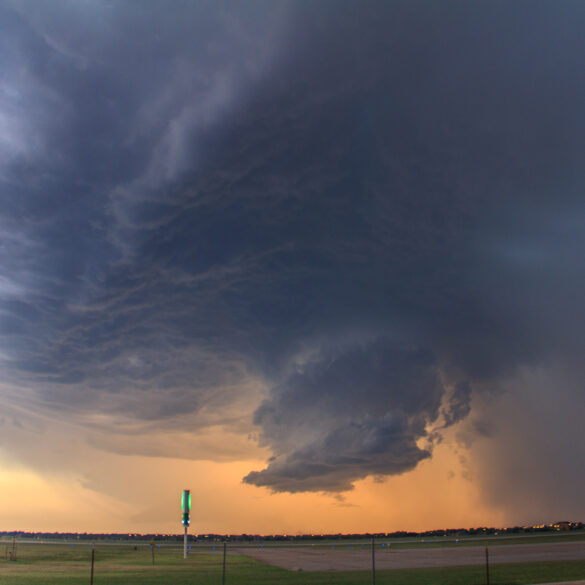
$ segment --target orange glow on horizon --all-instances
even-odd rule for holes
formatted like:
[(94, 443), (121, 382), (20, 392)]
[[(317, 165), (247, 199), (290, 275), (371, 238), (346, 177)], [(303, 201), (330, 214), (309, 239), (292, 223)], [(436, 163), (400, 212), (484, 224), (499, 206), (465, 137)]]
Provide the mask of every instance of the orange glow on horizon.
[(503, 515), (482, 505), (480, 496), (473, 482), (463, 476), (459, 456), (446, 444), (437, 446), (433, 458), (423, 462), (413, 472), (380, 480), (370, 478), (357, 482), (354, 490), (338, 495), (314, 493), (271, 493), (266, 489), (244, 484), (240, 480), (252, 469), (261, 469), (264, 464), (262, 460), (222, 463), (104, 454), (95, 458), (93, 475), (81, 478), (56, 476), (44, 477), (24, 469), (5, 469), (0, 476), (0, 487), (5, 495), (0, 505), (5, 530), (95, 532), (179, 533), (181, 529), (181, 511), (177, 502), (183, 488), (190, 488), (192, 495), (191, 532), (195, 534), (215, 533), (230, 534), (301, 534), (387, 532), (399, 530), (419, 531), (440, 528), (506, 524)]

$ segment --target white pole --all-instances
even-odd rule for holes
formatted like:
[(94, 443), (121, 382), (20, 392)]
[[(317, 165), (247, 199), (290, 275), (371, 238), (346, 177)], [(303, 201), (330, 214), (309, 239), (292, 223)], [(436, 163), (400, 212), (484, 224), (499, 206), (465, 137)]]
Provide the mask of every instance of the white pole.
[(188, 550), (187, 545), (187, 537), (188, 539), (187, 532), (187, 528), (188, 528), (185, 524), (184, 531), (184, 559), (187, 559), (187, 554)]

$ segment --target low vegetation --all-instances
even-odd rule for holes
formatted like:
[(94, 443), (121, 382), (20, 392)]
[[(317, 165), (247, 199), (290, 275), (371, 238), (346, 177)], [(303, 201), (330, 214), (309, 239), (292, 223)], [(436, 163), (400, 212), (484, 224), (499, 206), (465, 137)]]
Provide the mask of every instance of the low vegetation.
[[(222, 551), (196, 551), (186, 561), (182, 557), (182, 549), (177, 546), (117, 544), (102, 543), (95, 547), (94, 585), (220, 585), (222, 581)], [(16, 561), (9, 560), (11, 546), (5, 542), (0, 561), (0, 585), (86, 585), (90, 583), (91, 558), (92, 547), (88, 544), (17, 544)], [(327, 572), (309, 572), (289, 571), (264, 564), (242, 555), (228, 553), (226, 567), (226, 585), (366, 585), (371, 583), (371, 573), (367, 571)], [(585, 579), (585, 560), (494, 565), (490, 567), (490, 585), (513, 585)], [(486, 583), (485, 567), (480, 566), (425, 569), (381, 570), (376, 573), (376, 585), (444, 585), (482, 585)]]

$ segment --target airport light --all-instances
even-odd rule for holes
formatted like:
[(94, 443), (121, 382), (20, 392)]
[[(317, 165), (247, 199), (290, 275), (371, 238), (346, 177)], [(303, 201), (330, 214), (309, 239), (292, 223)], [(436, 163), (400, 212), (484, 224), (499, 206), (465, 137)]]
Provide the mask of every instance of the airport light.
[(190, 490), (183, 490), (182, 495), (181, 501), (182, 513), (182, 522), (184, 526), (189, 526), (190, 522), (191, 498)]
[(191, 498), (190, 490), (183, 490), (181, 499), (182, 517), (182, 523), (184, 527), (184, 558), (186, 559), (188, 554), (187, 539), (188, 538), (187, 533), (190, 522)]

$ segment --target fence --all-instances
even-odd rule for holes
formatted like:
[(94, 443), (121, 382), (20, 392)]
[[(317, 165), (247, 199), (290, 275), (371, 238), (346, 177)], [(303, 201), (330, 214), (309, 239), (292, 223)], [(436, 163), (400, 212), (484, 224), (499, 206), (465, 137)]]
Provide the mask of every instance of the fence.
[[(575, 539), (557, 539), (553, 542), (492, 543), (468, 542), (462, 540), (405, 542), (378, 540), (364, 541), (334, 541), (296, 544), (286, 543), (239, 543), (233, 542), (191, 543), (187, 560), (183, 559), (183, 549), (180, 544), (115, 542), (101, 541), (94, 543), (66, 542), (14, 541), (7, 544), (8, 557), (0, 562), (0, 582), (14, 582), (16, 576), (38, 577), (67, 567), (68, 576), (78, 575), (78, 583), (94, 585), (112, 582), (113, 574), (119, 585), (145, 583), (195, 583), (202, 585), (256, 584), (295, 585), (321, 585), (331, 582), (350, 585), (429, 584), (501, 585), (505, 583), (535, 583), (585, 579), (585, 534)], [(56, 577), (50, 581), (58, 585), (61, 581)]]

